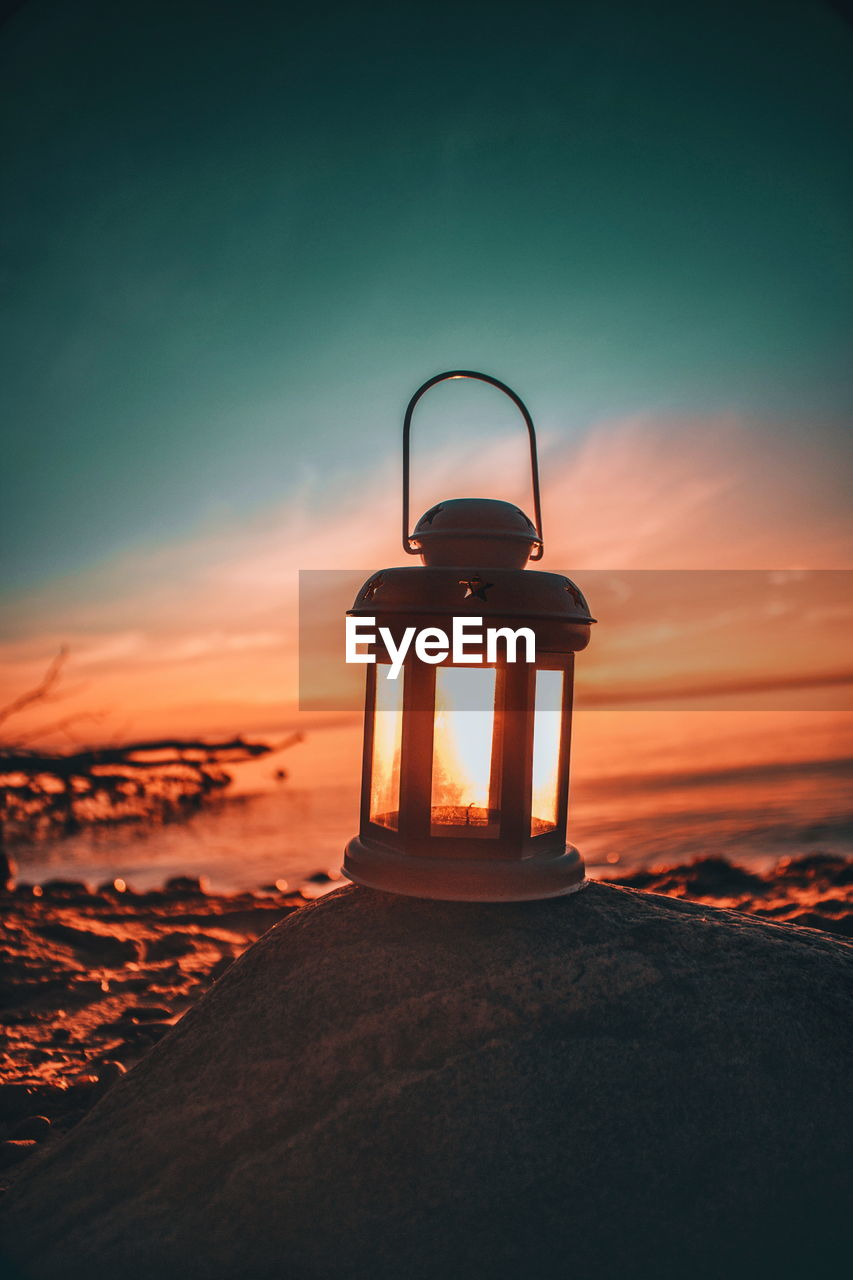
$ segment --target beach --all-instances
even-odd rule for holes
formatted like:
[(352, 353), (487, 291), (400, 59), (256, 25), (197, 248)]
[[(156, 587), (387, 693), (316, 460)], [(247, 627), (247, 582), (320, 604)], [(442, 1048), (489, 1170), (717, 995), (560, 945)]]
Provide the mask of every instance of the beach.
[[(288, 915), (343, 883), (321, 868), (297, 887), (284, 889), (271, 884), (247, 892), (211, 892), (197, 876), (176, 876), (161, 886), (136, 892), (119, 879), (94, 888), (81, 881), (53, 879), (38, 885), (9, 881), (3, 895), (2, 942), (6, 974), (3, 990), (0, 1101), (2, 1185), (7, 1187), (38, 1147), (55, 1142), (81, 1119), (125, 1071), (139, 1061), (257, 938)], [(853, 862), (815, 854), (780, 861), (765, 873), (715, 857), (667, 867), (642, 868), (608, 878), (630, 887), (754, 915), (796, 927), (824, 930), (842, 938), (853, 937)]]

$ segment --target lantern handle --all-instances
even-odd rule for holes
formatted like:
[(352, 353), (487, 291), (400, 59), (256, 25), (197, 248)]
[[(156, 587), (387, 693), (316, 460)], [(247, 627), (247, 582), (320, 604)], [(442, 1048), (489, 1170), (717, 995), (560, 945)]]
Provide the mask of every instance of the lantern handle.
[(490, 375), (466, 370), (455, 370), (439, 374), (426, 381), (413, 395), (405, 412), (403, 428), (403, 502), (402, 519), (403, 547), (407, 554), (418, 555), (419, 550), (411, 546), (412, 536), (409, 532), (410, 516), (410, 435), (413, 412), (418, 402), (428, 389), (445, 380), (462, 379), (474, 379), (495, 387), (509, 397), (519, 410), (526, 424), (529, 439), (537, 546), (529, 558), (535, 561), (541, 560), (544, 551), (536, 438), (534, 425), (529, 411), (519, 396), (508, 386)]

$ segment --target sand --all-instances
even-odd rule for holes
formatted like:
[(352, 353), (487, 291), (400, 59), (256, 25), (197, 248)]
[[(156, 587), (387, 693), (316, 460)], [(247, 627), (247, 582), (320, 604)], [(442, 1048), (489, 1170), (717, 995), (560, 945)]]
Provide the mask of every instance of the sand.
[[(181, 876), (156, 891), (137, 893), (118, 883), (95, 889), (72, 880), (6, 887), (0, 924), (3, 953), (0, 1076), (0, 1187), (8, 1187), (37, 1148), (54, 1143), (83, 1117), (119, 1078), (170, 1030), (246, 948), (273, 925), (336, 885), (321, 872), (299, 892), (282, 892), (272, 886), (247, 894), (207, 893), (199, 880)], [(683, 866), (634, 872), (617, 883), (850, 937), (853, 933), (853, 864), (829, 857), (812, 856), (780, 863), (769, 875), (758, 875), (720, 859), (705, 859)]]

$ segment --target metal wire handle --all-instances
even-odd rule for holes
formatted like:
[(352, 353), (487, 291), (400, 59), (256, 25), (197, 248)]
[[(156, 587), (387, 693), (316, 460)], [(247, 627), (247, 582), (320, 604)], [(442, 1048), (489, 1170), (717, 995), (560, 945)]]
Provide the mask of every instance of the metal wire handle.
[(405, 412), (403, 428), (403, 502), (402, 519), (403, 547), (407, 554), (418, 555), (420, 550), (411, 546), (412, 536), (409, 532), (410, 516), (410, 431), (414, 409), (425, 392), (438, 383), (447, 380), (467, 378), (481, 381), (497, 388), (510, 398), (522, 414), (528, 431), (531, 463), (535, 521), (538, 544), (530, 556), (531, 560), (541, 560), (544, 550), (540, 496), (537, 449), (534, 425), (530, 413), (518, 395), (508, 386), (491, 376), (473, 371), (457, 370), (439, 374), (426, 381), (413, 395)]

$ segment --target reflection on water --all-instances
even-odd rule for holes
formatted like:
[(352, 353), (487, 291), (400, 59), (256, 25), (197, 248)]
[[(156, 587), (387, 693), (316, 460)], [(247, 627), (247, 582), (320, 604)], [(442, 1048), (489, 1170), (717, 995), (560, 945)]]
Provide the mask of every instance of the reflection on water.
[[(851, 760), (839, 758), (806, 762), (777, 762), (746, 768), (586, 777), (577, 778), (571, 799), (569, 837), (578, 844), (593, 875), (645, 865), (671, 864), (711, 853), (763, 868), (783, 857), (818, 851), (853, 855), (853, 807), (850, 800)], [(339, 868), (344, 844), (358, 828), (358, 787), (353, 784), (312, 789), (285, 788), (230, 800), (183, 823), (153, 828), (123, 827), (95, 829), (28, 850), (14, 850), (22, 880), (68, 875), (93, 881), (119, 876), (138, 889), (152, 886), (177, 873), (207, 875), (213, 888), (251, 888), (283, 878), (295, 886), (314, 871)]]
[(744, 777), (723, 771), (715, 778), (700, 774), (698, 782), (683, 775), (665, 785), (653, 776), (624, 790), (616, 778), (605, 787), (584, 789), (575, 803), (572, 836), (582, 849), (588, 866), (618, 864), (620, 868), (678, 863), (702, 855), (718, 855), (740, 863), (766, 868), (780, 858), (816, 852), (853, 856), (853, 804), (851, 800), (851, 760), (807, 763), (797, 770), (785, 766), (748, 771)]
[(344, 843), (358, 828), (358, 796), (352, 788), (336, 787), (311, 790), (282, 789), (228, 799), (181, 822), (152, 827), (129, 825), (88, 829), (76, 835), (48, 841), (32, 849), (12, 849), (19, 868), (19, 879), (38, 881), (50, 877), (75, 877), (95, 882), (120, 875), (133, 889), (159, 886), (169, 876), (187, 874), (208, 876), (213, 889), (252, 888), (284, 878), (294, 888), (312, 872), (340, 868)]

